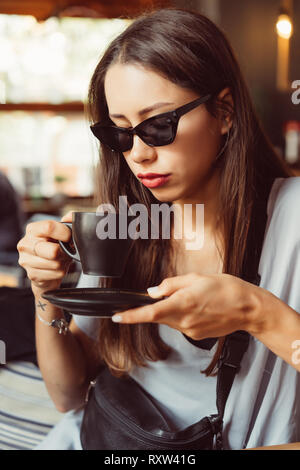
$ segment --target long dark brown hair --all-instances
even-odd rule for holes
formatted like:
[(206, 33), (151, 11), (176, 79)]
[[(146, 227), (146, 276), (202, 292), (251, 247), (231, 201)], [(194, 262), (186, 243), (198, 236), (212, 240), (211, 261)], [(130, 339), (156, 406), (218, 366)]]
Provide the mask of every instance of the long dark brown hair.
[[(217, 162), (221, 177), (219, 192), (220, 207), (219, 222), (224, 228), (224, 247), (223, 272), (240, 277), (241, 272), (253, 202), (264, 185), (266, 178), (287, 177), (291, 175), (284, 163), (277, 155), (263, 131), (252, 105), (248, 90), (229, 42), (220, 29), (206, 17), (198, 13), (182, 9), (166, 8), (147, 13), (137, 18), (110, 44), (96, 68), (90, 83), (87, 111), (91, 122), (105, 121), (109, 119), (104, 87), (104, 81), (107, 70), (113, 63), (138, 64), (158, 73), (177, 85), (196, 92), (200, 96), (211, 94), (212, 98), (205, 106), (214, 117), (220, 112), (232, 118), (230, 137), (223, 153)], [(100, 327), (98, 347), (101, 359), (106, 363), (114, 375), (120, 376), (129, 372), (133, 366), (146, 366), (146, 361), (165, 360), (168, 356), (170, 349), (160, 338), (157, 324), (122, 325), (103, 319)], [(167, 276), (177, 274), (172, 271), (172, 242), (166, 239), (154, 240), (150, 238), (136, 240), (123, 276), (119, 279), (103, 279), (101, 285), (108, 287), (112, 286), (143, 290), (159, 283)], [(113, 152), (101, 144), (97, 181), (97, 203), (112, 203), (117, 209), (120, 195), (127, 195), (128, 205), (142, 203), (147, 206), (150, 219), (151, 203), (160, 203), (134, 176), (121, 153)], [(218, 93), (228, 86), (233, 100), (233, 108), (226, 102), (217, 100)], [(225, 338), (221, 338), (213, 361), (205, 373), (209, 374), (213, 371)]]

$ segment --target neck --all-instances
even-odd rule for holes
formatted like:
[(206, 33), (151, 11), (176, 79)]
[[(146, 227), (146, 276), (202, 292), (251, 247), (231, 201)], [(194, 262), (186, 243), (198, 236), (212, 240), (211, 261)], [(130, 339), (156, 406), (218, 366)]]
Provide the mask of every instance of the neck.
[(218, 172), (214, 172), (214, 174), (202, 184), (199, 185), (199, 188), (190, 195), (173, 202), (175, 210), (174, 212), (175, 220), (177, 216), (178, 223), (182, 222), (182, 218), (184, 218), (184, 224), (185, 229), (182, 237), (187, 237), (196, 230), (199, 223), (200, 214), (203, 213), (204, 233), (213, 235), (216, 232), (219, 218), (219, 190), (220, 178)]

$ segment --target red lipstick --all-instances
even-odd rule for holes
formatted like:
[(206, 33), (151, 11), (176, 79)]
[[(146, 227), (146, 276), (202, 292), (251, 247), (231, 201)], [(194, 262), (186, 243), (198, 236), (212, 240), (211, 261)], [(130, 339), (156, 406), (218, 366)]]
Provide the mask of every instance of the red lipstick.
[(144, 174), (140, 173), (136, 176), (138, 176), (143, 184), (147, 187), (151, 188), (155, 188), (164, 185), (169, 179), (171, 175), (172, 174), (166, 174), (166, 175), (155, 173), (146, 173)]

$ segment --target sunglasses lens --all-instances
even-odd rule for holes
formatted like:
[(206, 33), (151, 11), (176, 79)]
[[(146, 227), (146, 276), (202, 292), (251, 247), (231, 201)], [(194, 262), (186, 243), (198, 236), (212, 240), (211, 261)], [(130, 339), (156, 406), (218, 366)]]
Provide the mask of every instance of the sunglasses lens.
[[(150, 118), (143, 122), (138, 126), (136, 128), (136, 133), (148, 146), (163, 146), (172, 143), (176, 134), (177, 121), (175, 122), (168, 116), (163, 116), (157, 117)], [(107, 126), (91, 126), (92, 133), (98, 138), (100, 142), (106, 145), (112, 149), (119, 152), (124, 152), (130, 150), (133, 145), (133, 135), (125, 129)]]
[(151, 146), (161, 146), (166, 145), (170, 143), (174, 140), (175, 135), (172, 123), (172, 120), (168, 117), (165, 116), (161, 117), (156, 117), (148, 120), (140, 126), (138, 130), (138, 134), (144, 142)]
[(100, 142), (107, 146), (116, 151), (123, 152), (129, 150), (132, 146), (132, 136), (124, 130), (111, 127), (102, 127), (92, 126), (91, 129), (94, 135), (98, 138)]
[(126, 150), (132, 149), (131, 148), (133, 144), (133, 139), (132, 135), (125, 131), (116, 129), (112, 129), (111, 136), (111, 140), (115, 147), (111, 147), (118, 151), (123, 152), (128, 151)]

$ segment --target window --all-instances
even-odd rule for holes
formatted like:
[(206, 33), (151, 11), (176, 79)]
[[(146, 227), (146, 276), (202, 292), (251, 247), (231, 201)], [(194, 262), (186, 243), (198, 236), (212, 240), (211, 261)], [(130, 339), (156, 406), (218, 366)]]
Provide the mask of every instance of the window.
[(109, 42), (129, 24), (128, 19), (56, 18), (52, 17), (43, 22), (38, 22), (33, 16), (0, 15), (0, 134), (1, 148), (0, 169), (6, 173), (15, 187), (20, 193), (29, 197), (50, 197), (59, 191), (71, 196), (87, 196), (93, 194), (93, 167), (97, 158), (97, 145), (88, 127), (83, 110), (83, 104), (86, 99), (89, 81), (96, 65)]

